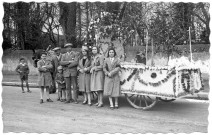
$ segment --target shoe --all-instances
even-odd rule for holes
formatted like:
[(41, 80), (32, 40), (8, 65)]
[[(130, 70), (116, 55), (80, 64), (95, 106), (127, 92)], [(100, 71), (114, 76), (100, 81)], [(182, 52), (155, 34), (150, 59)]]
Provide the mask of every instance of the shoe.
[(42, 98), (41, 100), (40, 98), (40, 104), (44, 103)]
[(117, 106), (119, 105), (115, 106), (115, 110), (116, 109), (120, 108)]
[(90, 103), (87, 104), (90, 106), (92, 106), (92, 104)]
[(103, 104), (100, 104), (96, 107), (98, 108), (103, 107)]
[(70, 103), (70, 100), (68, 100), (63, 103)]
[(62, 102), (64, 102), (64, 99), (59, 100)]
[(87, 102), (88, 101), (83, 101), (82, 105), (83, 104), (84, 106)]
[(74, 102), (76, 100), (70, 99), (70, 102)]
[(113, 110), (115, 108), (112, 106), (110, 106), (110, 109)]
[(50, 99), (51, 98), (47, 99), (47, 102), (54, 102)]
[(97, 103), (93, 105), (97, 106), (100, 105), (98, 104), (100, 103)]
[(25, 91), (22, 91), (22, 93), (25, 93)]
[(29, 90), (26, 92), (31, 93), (31, 91)]
[(58, 98), (57, 101), (60, 101), (60, 98)]
[(77, 104), (78, 104), (77, 100), (75, 100), (74, 103)]

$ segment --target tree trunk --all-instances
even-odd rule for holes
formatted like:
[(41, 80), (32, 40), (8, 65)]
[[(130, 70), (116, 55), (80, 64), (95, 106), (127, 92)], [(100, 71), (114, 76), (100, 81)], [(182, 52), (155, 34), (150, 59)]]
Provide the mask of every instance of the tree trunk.
[(120, 6), (122, 4), (119, 2), (106, 2), (106, 11), (111, 13), (115, 13), (113, 14), (118, 15)]
[(25, 45), (27, 38), (28, 40), (29, 26), (28, 28), (29, 24), (29, 3), (19, 2), (17, 2), (16, 5), (17, 12), (16, 16), (16, 20), (18, 31), (18, 43), (19, 47), (23, 50), (25, 49)]
[(119, 20), (121, 21), (124, 15), (124, 12), (126, 8), (127, 4), (127, 2), (124, 2), (123, 7), (121, 9), (119, 16)]
[(76, 46), (76, 34), (75, 30), (76, 26), (76, 2), (67, 3), (61, 2), (59, 2), (60, 10), (60, 17), (59, 21), (63, 29), (65, 37), (65, 42), (73, 43), (74, 46)]
[(89, 36), (88, 32), (89, 22), (89, 15), (88, 2), (86, 2), (86, 34), (87, 32), (86, 38), (86, 42), (88, 42), (89, 37), (87, 36)]
[(79, 11), (78, 15), (79, 29), (79, 40), (81, 40), (82, 31), (81, 28), (81, 6), (80, 5), (82, 4), (78, 3), (78, 11)]
[(90, 18), (93, 18), (93, 3), (89, 2), (90, 15)]

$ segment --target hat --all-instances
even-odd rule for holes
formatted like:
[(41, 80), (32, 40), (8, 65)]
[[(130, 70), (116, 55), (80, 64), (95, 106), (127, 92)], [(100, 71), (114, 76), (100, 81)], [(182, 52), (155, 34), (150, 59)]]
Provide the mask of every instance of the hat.
[(66, 47), (71, 46), (72, 48), (73, 44), (72, 43), (68, 43), (63, 46)]
[(58, 66), (57, 70), (58, 69), (59, 70), (63, 69), (62, 66)]
[(82, 50), (89, 50), (88, 47), (89, 46), (83, 45), (82, 48)]
[(55, 51), (60, 50), (62, 49), (59, 47), (57, 47), (51, 50)]
[(143, 54), (141, 50), (140, 53), (138, 50), (136, 54), (136, 55), (140, 55)]

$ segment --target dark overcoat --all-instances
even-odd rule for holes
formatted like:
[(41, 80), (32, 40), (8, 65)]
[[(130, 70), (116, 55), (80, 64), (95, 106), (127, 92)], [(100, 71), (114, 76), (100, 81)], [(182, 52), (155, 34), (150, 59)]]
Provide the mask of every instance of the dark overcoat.
[(91, 76), (90, 72), (91, 66), (91, 60), (90, 60), (87, 58), (83, 67), (83, 59), (80, 59), (78, 65), (77, 70), (79, 71), (81, 69), (87, 68), (88, 71), (87, 71), (83, 73), (79, 72), (79, 81), (78, 79), (79, 85), (79, 91), (86, 92), (90, 92), (90, 82)]
[(57, 69), (60, 64), (61, 58), (62, 58), (62, 54), (58, 55), (60, 56), (53, 55), (55, 56), (52, 56), (52, 60), (53, 70), (52, 69), (53, 73), (53, 77), (55, 78), (58, 71)]

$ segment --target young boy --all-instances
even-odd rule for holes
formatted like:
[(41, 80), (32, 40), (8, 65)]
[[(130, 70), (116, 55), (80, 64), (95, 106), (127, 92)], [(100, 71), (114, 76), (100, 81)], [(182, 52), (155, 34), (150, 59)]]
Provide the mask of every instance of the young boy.
[(24, 91), (23, 84), (24, 80), (26, 82), (27, 90), (27, 92), (31, 93), (31, 91), (29, 89), (28, 80), (29, 68), (26, 62), (25, 58), (20, 58), (19, 62), (20, 62), (15, 71), (19, 73), (20, 75), (21, 85), (22, 89), (22, 93), (26, 93)]
[(50, 92), (49, 89), (51, 87), (52, 83), (52, 79), (51, 72), (50, 72), (53, 67), (51, 63), (51, 61), (47, 60), (47, 54), (46, 52), (42, 52), (41, 57), (41, 59), (39, 60), (37, 64), (39, 73), (38, 76), (38, 83), (41, 88), (40, 95), (40, 97), (41, 95), (40, 100), (41, 105), (43, 102), (44, 88), (46, 88), (47, 103), (48, 102), (54, 102), (50, 99), (49, 92)]
[(65, 87), (66, 89), (65, 81), (63, 75), (63, 71), (62, 66), (58, 66), (58, 74), (57, 72), (55, 80), (58, 84), (58, 99), (56, 100), (63, 102), (65, 102), (66, 101), (65, 96), (66, 98)]

